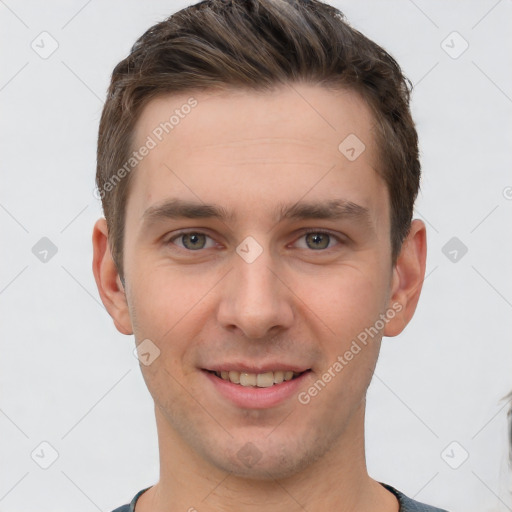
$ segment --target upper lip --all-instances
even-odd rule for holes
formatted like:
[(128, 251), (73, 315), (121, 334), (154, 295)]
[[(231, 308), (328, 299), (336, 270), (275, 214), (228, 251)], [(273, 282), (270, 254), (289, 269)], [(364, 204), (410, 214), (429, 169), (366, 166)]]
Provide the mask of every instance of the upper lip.
[(211, 371), (215, 371), (219, 372), (224, 371), (238, 371), (246, 373), (252, 373), (257, 374), (276, 371), (292, 371), (297, 373), (301, 373), (310, 369), (310, 368), (301, 365), (285, 364), (281, 362), (272, 363), (268, 363), (257, 365), (240, 362), (234, 362), (232, 363), (223, 363), (215, 364), (204, 369)]

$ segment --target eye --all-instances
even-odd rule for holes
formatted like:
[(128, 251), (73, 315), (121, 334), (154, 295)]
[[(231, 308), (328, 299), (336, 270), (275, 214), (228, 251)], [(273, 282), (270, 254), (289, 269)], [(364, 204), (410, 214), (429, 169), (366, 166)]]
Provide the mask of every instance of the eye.
[[(308, 249), (318, 251), (324, 251), (338, 245), (342, 244), (342, 240), (337, 236), (325, 230), (311, 229), (303, 233), (295, 244), (301, 249)], [(206, 234), (199, 231), (180, 232), (175, 235), (166, 242), (166, 244), (173, 244), (184, 250), (194, 252), (210, 248), (215, 247), (216, 243), (211, 237)], [(301, 244), (298, 242), (304, 240)]]
[(299, 240), (305, 239), (305, 246), (299, 247), (303, 249), (322, 250), (333, 248), (331, 242), (336, 241), (341, 244), (341, 240), (336, 236), (326, 231), (316, 229), (318, 230), (310, 229), (299, 238)]
[[(207, 248), (213, 247), (215, 244), (213, 240), (207, 235), (203, 233), (195, 231), (189, 232), (183, 232), (169, 239), (167, 243), (172, 243), (183, 249), (191, 251), (195, 251)], [(207, 242), (208, 238), (211, 242), (211, 243), (208, 247)], [(181, 244), (174, 241), (181, 240)]]

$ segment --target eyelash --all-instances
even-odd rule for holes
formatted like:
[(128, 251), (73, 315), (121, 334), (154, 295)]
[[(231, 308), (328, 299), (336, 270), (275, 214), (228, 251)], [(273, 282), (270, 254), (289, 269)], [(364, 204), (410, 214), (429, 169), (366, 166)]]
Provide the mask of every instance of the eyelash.
[[(331, 238), (334, 238), (341, 246), (345, 243), (340, 237), (327, 230), (310, 228), (305, 228), (302, 232), (298, 240), (309, 234), (320, 234), (327, 235)], [(178, 239), (182, 236), (189, 234), (197, 234), (204, 235), (209, 238), (213, 240), (211, 236), (204, 232), (197, 230), (189, 229), (191, 230), (187, 230), (181, 231), (165, 242), (166, 245), (172, 244), (174, 240)], [(190, 253), (197, 252), (201, 252), (207, 249), (199, 249), (195, 251), (178, 246), (175, 246), (179, 249)], [(332, 247), (325, 249), (321, 249), (317, 251), (310, 249), (311, 252), (327, 252), (333, 249)]]

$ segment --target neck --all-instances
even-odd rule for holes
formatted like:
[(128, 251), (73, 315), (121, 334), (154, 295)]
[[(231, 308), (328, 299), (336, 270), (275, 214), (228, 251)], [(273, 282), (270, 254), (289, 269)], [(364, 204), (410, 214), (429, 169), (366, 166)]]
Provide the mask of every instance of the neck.
[(323, 512), (327, 509), (339, 512), (372, 512), (377, 509), (383, 512), (399, 512), (397, 498), (368, 475), (365, 461), (364, 438), (364, 412), (365, 400), (352, 416), (343, 435), (325, 454), (287, 478), (252, 479), (224, 471), (198, 455), (172, 428), (163, 416), (156, 410), (160, 457), (160, 481), (140, 497), (137, 503), (136, 512), (173, 512), (177, 511), (226, 512), (258, 512), (265, 506), (265, 512), (281, 512), (285, 510), (292, 512)]

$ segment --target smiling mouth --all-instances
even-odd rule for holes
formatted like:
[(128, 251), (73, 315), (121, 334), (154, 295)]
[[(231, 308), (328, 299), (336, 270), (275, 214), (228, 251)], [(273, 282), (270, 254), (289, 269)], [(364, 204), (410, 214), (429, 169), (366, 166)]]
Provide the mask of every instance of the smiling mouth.
[(223, 380), (246, 387), (259, 387), (263, 388), (267, 387), (271, 387), (294, 379), (312, 370), (307, 370), (303, 372), (283, 371), (273, 371), (256, 374), (236, 371), (217, 371), (205, 370)]

